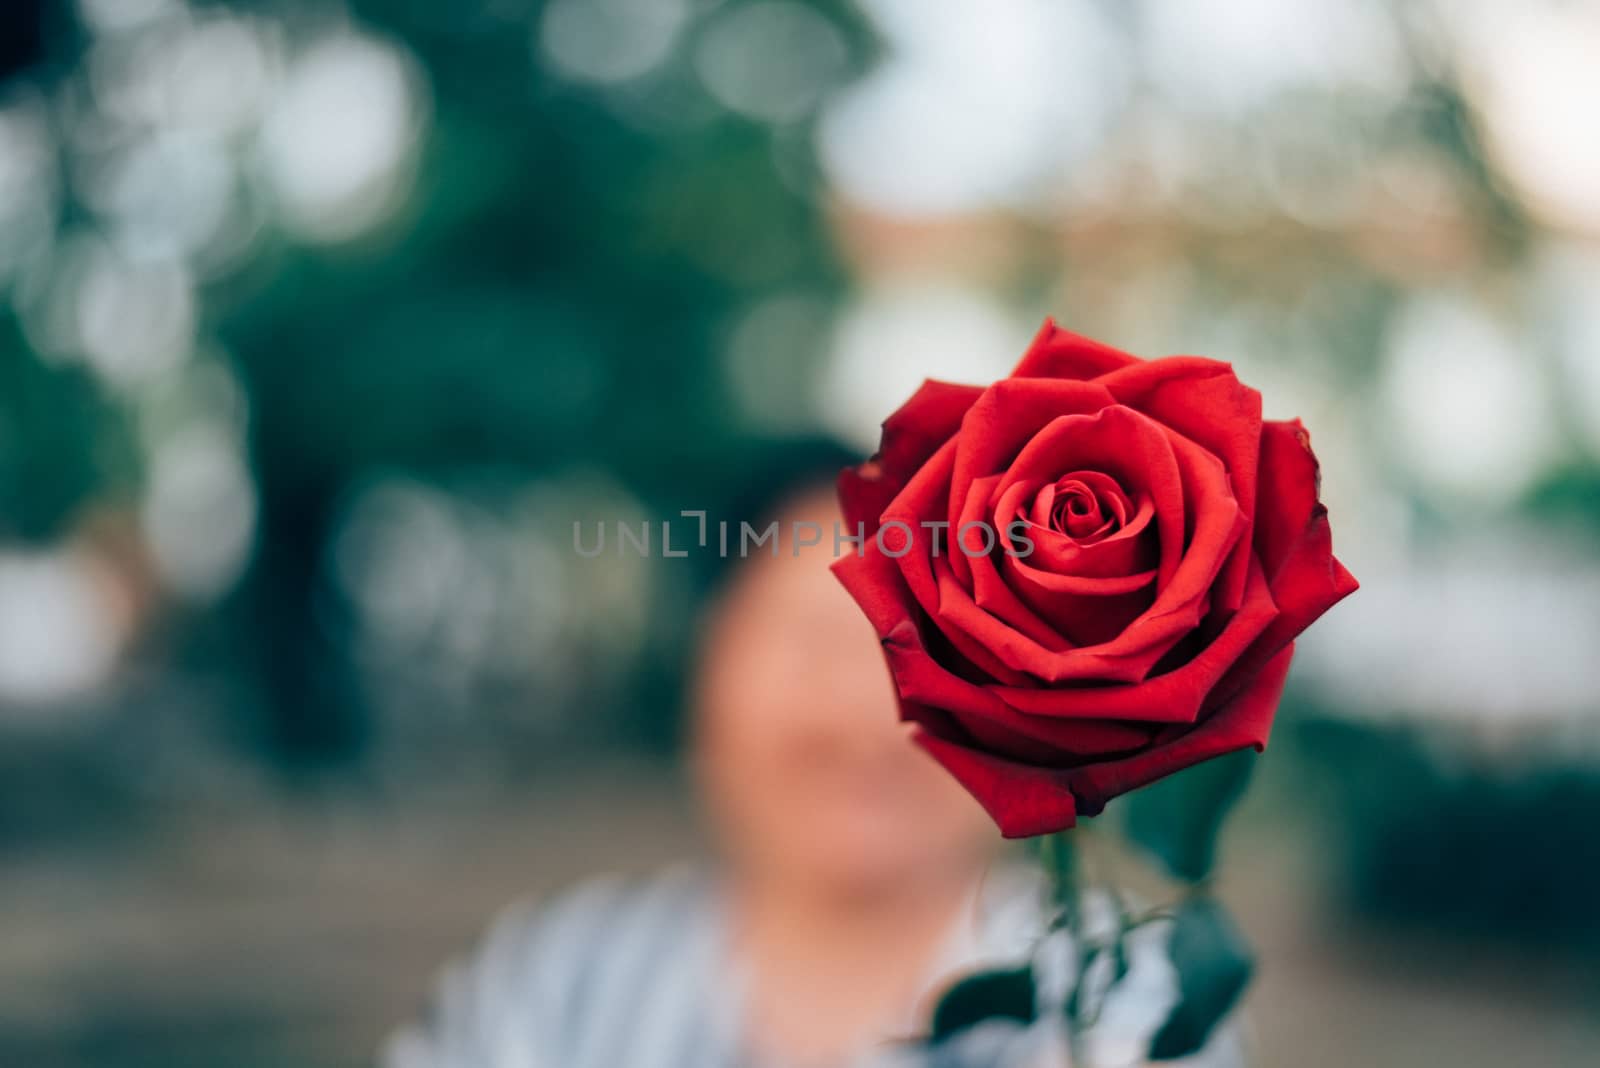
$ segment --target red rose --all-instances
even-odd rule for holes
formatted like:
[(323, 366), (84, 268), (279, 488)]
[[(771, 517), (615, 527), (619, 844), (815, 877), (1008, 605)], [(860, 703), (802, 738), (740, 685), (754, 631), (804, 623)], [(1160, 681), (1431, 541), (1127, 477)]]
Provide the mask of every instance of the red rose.
[(1358, 584), (1332, 555), (1325, 508), (1318, 502), (1318, 466), (1300, 422), (1262, 421), (1260, 394), (1240, 383), (1227, 363), (1185, 355), (1146, 361), (1059, 329), (1048, 321), (1011, 377), (985, 389), (930, 381), (884, 423), (880, 450), (872, 460), (841, 475), (840, 494), (848, 524), (865, 526), (863, 549), (836, 561), (833, 569), (876, 628), (885, 650), (904, 718), (917, 724), (916, 739), (982, 803), (1008, 838), (1054, 832), (1100, 812), (1108, 799), (1208, 758), (1266, 743), (1297, 635)]

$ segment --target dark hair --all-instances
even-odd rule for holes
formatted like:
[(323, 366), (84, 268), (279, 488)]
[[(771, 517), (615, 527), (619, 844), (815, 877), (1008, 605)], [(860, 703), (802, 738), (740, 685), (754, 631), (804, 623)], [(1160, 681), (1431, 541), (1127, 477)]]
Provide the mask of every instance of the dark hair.
[[(710, 522), (726, 521), (732, 538), (736, 539), (740, 523), (747, 523), (760, 531), (778, 517), (777, 512), (799, 494), (808, 490), (832, 487), (843, 469), (860, 463), (864, 458), (861, 452), (830, 438), (819, 435), (761, 442), (748, 449), (733, 487), (724, 497), (725, 514), (708, 517)], [(743, 559), (738, 553), (715, 559), (713, 572), (707, 578), (712, 589), (723, 587)]]
[(832, 486), (843, 469), (861, 463), (864, 458), (859, 453), (829, 438), (810, 437), (770, 443), (753, 451), (751, 469), (745, 473), (742, 483), (730, 498), (731, 518), (755, 523), (772, 519), (776, 511), (797, 493), (819, 486)]
[[(740, 522), (762, 530), (775, 519), (780, 508), (808, 489), (831, 487), (842, 469), (862, 462), (863, 454), (823, 435), (759, 440), (739, 445), (736, 457), (721, 449), (713, 457), (682, 458), (691, 481), (700, 481), (704, 496), (686, 498), (709, 511), (706, 520), (714, 532), (718, 523), (727, 522), (732, 545), (737, 543)], [(678, 695), (673, 716), (662, 716), (659, 707), (645, 700), (640, 707), (649, 711), (636, 728), (648, 739), (658, 744), (678, 743), (683, 737), (688, 686), (700, 667), (707, 610), (724, 592), (744, 561), (737, 551), (724, 555), (719, 552), (695, 552), (684, 562), (694, 567), (694, 620), (686, 627), (680, 618), (668, 626), (657, 673), (650, 684), (659, 693), (671, 691)], [(682, 499), (662, 503), (663, 511), (683, 506)], [(677, 459), (657, 457), (665, 465)]]

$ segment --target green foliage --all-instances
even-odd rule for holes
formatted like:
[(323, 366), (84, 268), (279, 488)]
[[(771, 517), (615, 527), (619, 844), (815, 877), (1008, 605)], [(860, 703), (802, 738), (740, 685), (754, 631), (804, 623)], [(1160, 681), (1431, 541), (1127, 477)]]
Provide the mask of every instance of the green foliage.
[(1193, 897), (1178, 906), (1169, 943), (1169, 956), (1178, 974), (1180, 1001), (1152, 1041), (1149, 1057), (1155, 1061), (1180, 1059), (1203, 1049), (1216, 1024), (1232, 1009), (1248, 984), (1255, 964), (1247, 944), (1222, 905), (1210, 897)]
[(88, 501), (130, 491), (134, 475), (127, 419), (83, 366), (48, 363), (29, 351), (13, 317), (0, 317), (0, 538), (45, 543), (68, 531), (80, 510)]
[(929, 1041), (935, 1045), (988, 1020), (1007, 1019), (1029, 1024), (1036, 1016), (1036, 981), (1030, 964), (1019, 969), (982, 972), (971, 975), (957, 982), (940, 1000), (935, 1010)]
[[(254, 272), (211, 293), (210, 322), (233, 361), (250, 403), (250, 456), (260, 502), (258, 553), (226, 618), (239, 648), (260, 651), (251, 690), (266, 693), (267, 738), (286, 759), (360, 756), (372, 731), (343, 646), (317, 637), (320, 561), (344, 495), (374, 470), (429, 479), (486, 468), (529, 479), (580, 469), (611, 475), (650, 508), (669, 516), (686, 506), (717, 509), (751, 440), (729, 396), (721, 354), (731, 325), (753, 302), (773, 293), (800, 291), (827, 299), (843, 290), (807, 158), (788, 160), (783, 147), (805, 127), (782, 131), (724, 111), (708, 100), (687, 55), (676, 55), (635, 85), (593, 86), (566, 82), (542, 63), (525, 30), (449, 7), (398, 0), (362, 0), (360, 20), (404, 44), (425, 71), (432, 113), (405, 213), (378, 233), (334, 249), (281, 241)], [(677, 680), (645, 666), (626, 705), (659, 721), (676, 702)], [(868, 46), (858, 14), (837, 3), (817, 4), (850, 41), (857, 71)]]

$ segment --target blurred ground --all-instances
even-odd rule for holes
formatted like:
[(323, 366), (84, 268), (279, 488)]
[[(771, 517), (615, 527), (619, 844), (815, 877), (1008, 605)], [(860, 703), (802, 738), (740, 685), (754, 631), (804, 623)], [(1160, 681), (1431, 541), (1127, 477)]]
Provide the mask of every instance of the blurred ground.
[(366, 1064), (385, 1030), (420, 1008), (424, 989), (441, 962), (467, 947), (497, 909), (518, 895), (551, 889), (589, 872), (646, 869), (694, 849), (692, 822), (677, 778), (659, 766), (614, 764), (582, 774), (548, 776), (524, 795), (439, 796), (385, 801), (339, 799), (181, 814), (158, 833), (124, 843), (46, 850), (7, 865), (0, 879), (0, 913), (6, 917), (6, 937), (0, 940), (0, 1065), (265, 1066)]
[[(641, 871), (700, 850), (690, 804), (679, 776), (663, 764), (615, 761), (550, 777), (515, 793), (322, 800), (183, 814), (143, 841), (83, 848), (44, 848), (6, 864), (0, 875), (0, 913), (7, 921), (0, 947), (0, 1063), (34, 1068), (256, 1066), (336, 1068), (366, 1064), (387, 1028), (417, 1011), (441, 962), (468, 947), (495, 910), (518, 895), (545, 891), (597, 870)], [(1261, 967), (1248, 1004), (1257, 1064), (1274, 1068), (1420, 1065), (1546, 1068), (1588, 1065), (1600, 1041), (1600, 976), (1591, 960), (1478, 939), (1393, 931), (1330, 917), (1318, 872), (1319, 839), (1309, 826), (1285, 827), (1270, 789), (1248, 801), (1231, 839), (1223, 891), (1259, 952)]]

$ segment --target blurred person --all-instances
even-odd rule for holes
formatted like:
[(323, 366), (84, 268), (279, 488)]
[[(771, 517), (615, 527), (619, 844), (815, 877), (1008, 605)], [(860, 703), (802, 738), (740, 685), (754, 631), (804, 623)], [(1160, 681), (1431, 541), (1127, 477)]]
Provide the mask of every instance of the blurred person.
[[(911, 1040), (927, 1032), (937, 995), (965, 973), (1023, 963), (1047, 926), (1043, 887), (1036, 873), (996, 863), (1000, 839), (988, 817), (958, 784), (910, 742), (898, 721), (891, 687), (872, 628), (829, 572), (839, 514), (831, 479), (853, 457), (821, 444), (785, 478), (767, 479), (769, 507), (746, 512), (780, 522), (780, 550), (739, 558), (707, 614), (694, 680), (689, 762), (718, 849), (715, 871), (676, 870), (634, 884), (602, 877), (549, 903), (516, 905), (496, 923), (473, 960), (446, 973), (428, 1022), (395, 1035), (386, 1046), (383, 1068), (889, 1068), (904, 1065), (1010, 1065), (1032, 1068), (1065, 1064), (1064, 1043), (1048, 1023), (996, 1032), (992, 1024), (938, 1051)], [(1131, 970), (1102, 1011), (1103, 1026), (1095, 1050), (1142, 1049), (1175, 998), (1175, 983), (1153, 926), (1132, 938)], [(1222, 1066), (1239, 1062), (1231, 1032), (1189, 1063)], [(824, 532), (816, 545), (802, 546), (793, 523)]]

